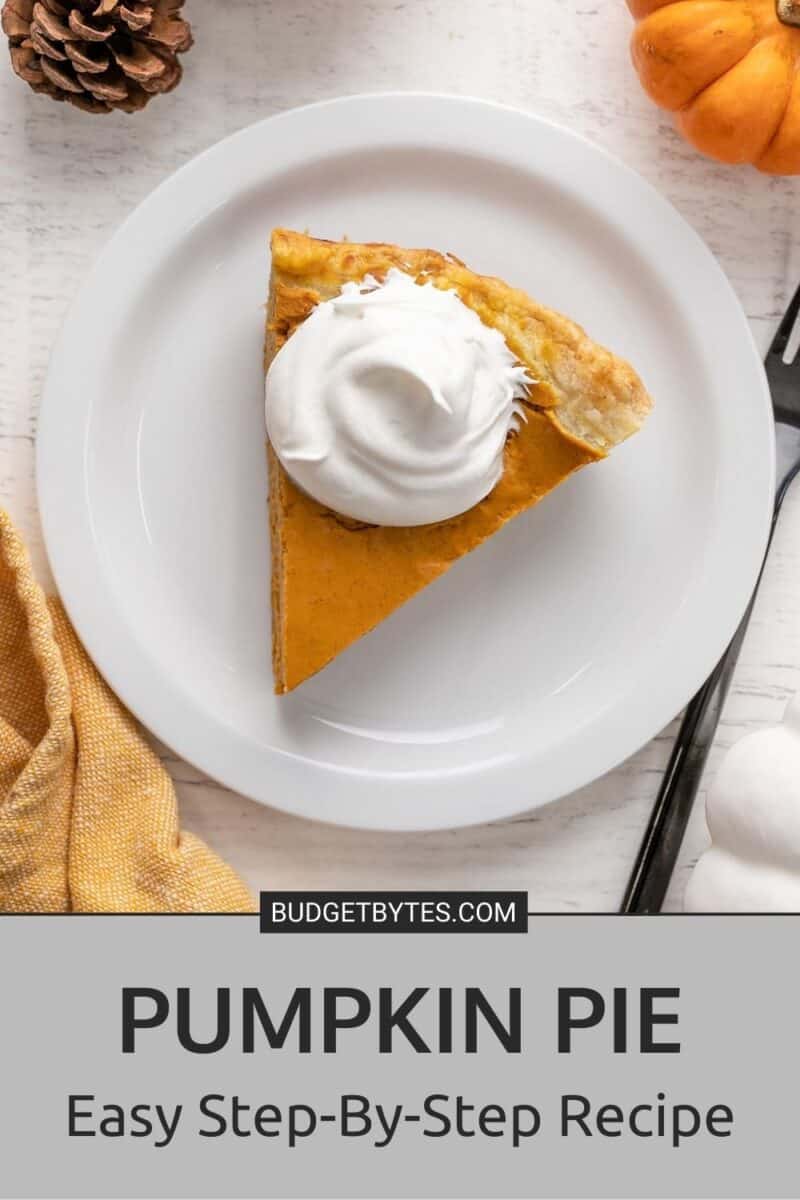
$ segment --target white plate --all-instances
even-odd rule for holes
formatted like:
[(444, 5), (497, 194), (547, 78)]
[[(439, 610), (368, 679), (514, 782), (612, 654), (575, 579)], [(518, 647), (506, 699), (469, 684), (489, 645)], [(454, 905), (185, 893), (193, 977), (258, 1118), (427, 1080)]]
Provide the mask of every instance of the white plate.
[[(67, 609), (100, 671), (139, 718), (174, 750), (233, 789), (291, 812), (341, 824), (384, 829), (436, 828), (486, 821), (540, 805), (593, 779), (632, 753), (672, 718), (719, 658), (745, 607), (765, 547), (773, 483), (772, 425), (764, 374), (742, 311), (710, 252), (667, 202), (636, 175), (582, 139), (538, 119), (483, 102), (423, 95), (355, 97), (293, 111), (252, 126), (207, 151), (165, 182), (128, 219), (104, 251), (71, 311), (50, 367), (39, 432), (39, 496), (49, 556)], [(656, 400), (646, 429), (604, 462), (581, 473), (454, 568), (297, 692), (279, 700), (272, 695), (261, 351), (270, 228), (276, 223), (353, 240), (384, 240), (451, 250), (479, 271), (501, 275), (584, 324), (594, 337), (633, 361)]]

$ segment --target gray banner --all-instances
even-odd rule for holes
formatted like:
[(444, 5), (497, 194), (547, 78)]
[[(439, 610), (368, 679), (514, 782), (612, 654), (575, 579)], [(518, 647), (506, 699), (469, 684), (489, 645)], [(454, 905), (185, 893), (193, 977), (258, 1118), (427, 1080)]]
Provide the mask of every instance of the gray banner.
[(260, 936), (257, 917), (69, 918), (0, 917), (0, 1193), (5, 1197), (798, 1197), (797, 1156), (800, 962), (796, 918), (671, 918), (535, 917), (527, 935)]

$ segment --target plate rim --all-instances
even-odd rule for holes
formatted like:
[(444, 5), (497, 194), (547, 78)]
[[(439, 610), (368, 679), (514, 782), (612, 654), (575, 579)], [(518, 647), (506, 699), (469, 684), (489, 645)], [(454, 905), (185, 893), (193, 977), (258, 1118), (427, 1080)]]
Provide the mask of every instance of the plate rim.
[[(281, 111), (252, 123), (215, 142), (163, 179), (123, 220), (104, 245), (70, 304), (50, 359), (40, 407), (36, 449), (36, 489), (45, 546), (59, 594), (77, 632), (101, 674), (124, 704), (158, 739), (218, 783), (277, 810), (337, 826), (378, 831), (427, 831), (479, 825), (533, 810), (574, 791), (607, 774), (658, 734), (698, 689), (723, 652), (748, 604), (767, 545), (776, 475), (771, 399), (753, 333), (732, 285), (707, 245), (671, 202), (633, 168), (584, 135), (529, 111), (477, 97), (425, 91), (380, 91), (341, 96)], [(105, 621), (114, 612), (98, 603), (104, 578), (92, 550), (91, 512), (86, 485), (86, 444), (68, 426), (75, 418), (75, 399), (70, 407), (57, 401), (59, 369), (70, 357), (71, 334), (106, 264), (123, 245), (130, 229), (190, 174), (243, 140), (270, 135), (262, 131), (361, 105), (445, 105), (465, 111), (476, 106), (542, 127), (585, 148), (675, 219), (733, 305), (748, 348), (757, 364), (764, 415), (766, 481), (758, 540), (749, 547), (747, 569), (739, 572), (750, 584), (730, 607), (716, 649), (684, 674), (686, 682), (670, 689), (669, 699), (650, 706), (648, 721), (637, 720), (635, 733), (626, 737), (618, 727), (613, 753), (587, 755), (587, 765), (564, 772), (564, 785), (535, 797), (525, 789), (525, 754), (503, 763), (480, 763), (455, 772), (423, 772), (406, 776), (374, 770), (340, 769), (323, 763), (295, 762), (289, 753), (277, 747), (249, 749), (250, 743), (237, 731), (210, 720), (218, 739), (225, 735), (223, 752), (201, 728), (192, 735), (192, 720), (170, 719), (170, 702), (187, 698), (174, 681), (149, 677), (142, 662), (127, 665), (124, 638), (121, 651)], [(304, 771), (324, 783), (328, 794), (322, 801), (309, 800), (298, 780)], [(84, 531), (82, 554), (70, 522), (82, 502)], [(469, 781), (477, 781), (478, 793), (491, 786), (492, 799), (468, 795)], [(68, 445), (71, 466), (79, 468), (71, 482), (65, 469), (64, 445)], [(153, 686), (164, 691), (161, 704), (152, 699)], [(79, 410), (87, 429), (91, 404)], [(617, 702), (616, 709), (632, 704), (628, 695)], [(380, 781), (380, 801), (369, 795)], [(413, 788), (427, 790), (422, 805)], [(194, 709), (194, 723), (204, 720), (202, 711)], [(264, 772), (263, 756), (269, 756), (271, 770)], [(319, 154), (310, 153), (306, 162), (319, 161)], [(127, 625), (117, 615), (117, 631)]]

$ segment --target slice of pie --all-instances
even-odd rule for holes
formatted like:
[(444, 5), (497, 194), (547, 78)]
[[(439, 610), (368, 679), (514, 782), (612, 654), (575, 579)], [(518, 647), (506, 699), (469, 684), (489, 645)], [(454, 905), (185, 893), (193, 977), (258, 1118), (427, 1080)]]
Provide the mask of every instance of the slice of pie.
[(632, 366), (590, 340), (579, 326), (500, 280), (475, 274), (456, 258), (429, 250), (411, 250), (392, 245), (325, 241), (280, 228), (272, 234), (272, 266), (266, 328), (265, 367), (319, 302), (337, 296), (344, 284), (371, 276), (380, 281), (393, 266), (423, 282), (454, 291), (486, 324), (499, 330), (534, 382), (524, 403), (526, 419), (505, 444), (503, 476), (487, 497), (464, 514), (432, 525), (397, 527), (363, 525), (322, 506), (294, 485), (268, 443), (272, 579), (273, 663), (276, 693), (283, 694), (295, 688), (516, 516), (533, 505), (576, 470), (606, 456), (610, 449), (638, 430), (652, 403)]

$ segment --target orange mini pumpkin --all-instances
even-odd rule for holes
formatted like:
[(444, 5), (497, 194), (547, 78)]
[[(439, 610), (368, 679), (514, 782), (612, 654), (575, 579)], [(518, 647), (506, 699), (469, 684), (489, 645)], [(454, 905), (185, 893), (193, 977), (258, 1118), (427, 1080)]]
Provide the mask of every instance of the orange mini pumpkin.
[(632, 58), (646, 93), (660, 106), (675, 113), (677, 125), (687, 140), (705, 154), (727, 163), (752, 163), (763, 171), (780, 175), (800, 174), (800, 0), (627, 0), (637, 23), (632, 40)]

